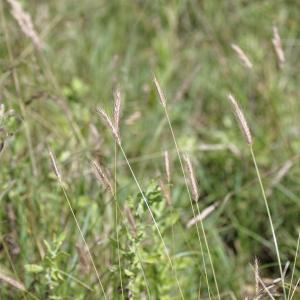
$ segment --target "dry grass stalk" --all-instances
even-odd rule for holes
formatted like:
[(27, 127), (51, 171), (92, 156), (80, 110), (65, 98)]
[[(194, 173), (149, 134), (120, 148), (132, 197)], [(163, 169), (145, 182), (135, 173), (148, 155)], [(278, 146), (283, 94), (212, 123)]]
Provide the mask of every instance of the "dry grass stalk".
[(239, 58), (246, 68), (251, 69), (253, 68), (253, 66), (250, 60), (245, 53), (239, 46), (235, 44), (231, 44), (232, 49), (236, 52)]
[(114, 94), (114, 127), (119, 137), (119, 124), (120, 116), (121, 98), (121, 94), (119, 89), (117, 89)]
[(26, 290), (24, 284), (20, 282), (13, 278), (5, 274), (0, 271), (0, 281), (4, 282), (10, 285), (19, 290), (24, 291)]
[(251, 133), (247, 122), (243, 112), (239, 106), (233, 95), (229, 94), (228, 97), (229, 100), (232, 106), (236, 117), (242, 131), (248, 144), (251, 145), (253, 144)]
[(110, 181), (102, 168), (96, 161), (92, 161), (92, 165), (93, 169), (95, 175), (99, 181), (100, 182), (104, 185), (104, 187), (109, 189), (112, 195), (114, 195), (114, 193), (112, 185)]
[(11, 8), (11, 13), (12, 15), (19, 25), (24, 34), (31, 39), (32, 42), (39, 51), (43, 48), (43, 44), (41, 40), (35, 30), (30, 15), (24, 11), (20, 3), (16, 0), (7, 0)]
[(197, 223), (202, 221), (206, 218), (218, 207), (219, 203), (215, 203), (207, 207), (199, 214), (195, 217), (190, 220), (187, 224), (186, 227), (189, 228), (191, 227)]
[(120, 138), (120, 136), (117, 129), (115, 127), (105, 111), (100, 107), (98, 107), (97, 111), (101, 117), (107, 125), (111, 130), (114, 137), (118, 143), (119, 144), (121, 143)]
[(169, 183), (171, 182), (170, 164), (168, 151), (164, 151), (164, 156), (165, 170), (168, 184)]
[(61, 173), (60, 173), (57, 165), (56, 162), (54, 155), (51, 150), (49, 150), (49, 154), (53, 169), (55, 173), (55, 175), (56, 175), (59, 182), (62, 183), (62, 180)]
[(199, 198), (199, 193), (196, 181), (193, 170), (192, 165), (190, 159), (187, 155), (184, 155), (184, 159), (186, 163), (187, 167), (189, 182), (190, 183), (193, 200), (197, 202)]
[(282, 48), (281, 39), (279, 35), (278, 28), (274, 26), (273, 29), (273, 36), (272, 41), (274, 48), (276, 54), (279, 62), (279, 66), (282, 67), (285, 61), (285, 57), (284, 52)]
[(158, 81), (154, 75), (154, 79), (153, 80), (155, 84), (157, 91), (159, 95), (159, 98), (161, 103), (164, 108), (166, 107), (166, 100), (163, 92)]

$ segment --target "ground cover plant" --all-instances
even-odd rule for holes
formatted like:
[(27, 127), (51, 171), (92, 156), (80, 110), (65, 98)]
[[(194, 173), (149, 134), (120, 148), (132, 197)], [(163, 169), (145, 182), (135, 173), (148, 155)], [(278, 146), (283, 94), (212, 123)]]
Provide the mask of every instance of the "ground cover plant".
[(0, 299), (300, 299), (299, 224), (300, 201), (299, 194), (300, 125), (299, 84), (299, 4), (295, 1), (216, 1), (95, 1), (28, 1), (6, 0), (0, 2), (0, 205)]

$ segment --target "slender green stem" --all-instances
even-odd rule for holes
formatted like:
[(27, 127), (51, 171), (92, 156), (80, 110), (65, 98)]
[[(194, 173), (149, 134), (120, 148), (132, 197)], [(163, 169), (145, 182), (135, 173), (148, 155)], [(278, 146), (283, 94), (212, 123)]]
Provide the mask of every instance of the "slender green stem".
[(300, 282), (300, 278), (299, 277), (296, 283), (292, 293), (291, 296), (290, 300), (292, 300), (293, 297), (295, 293)]
[(118, 212), (117, 193), (117, 144), (115, 141), (114, 150), (114, 194), (113, 196), (115, 200), (115, 222), (116, 236), (118, 248), (117, 251), (119, 268), (119, 272), (120, 282), (121, 286), (122, 298), (125, 299), (124, 294), (123, 282), (122, 277), (121, 263), (120, 254), (119, 234), (118, 231)]
[(83, 241), (87, 250), (93, 267), (95, 272), (100, 286), (105, 300), (107, 300), (107, 297), (102, 283), (98, 272), (92, 256), (87, 243), (76, 216), (72, 207), (71, 203), (64, 187), (62, 183), (59, 180), (59, 183), (63, 192), (65, 198), (67, 202), (77, 227)]
[[(195, 211), (193, 206), (191, 194), (188, 185), (187, 177), (184, 169), (182, 159), (177, 142), (169, 116), (166, 106), (164, 106), (164, 109), (166, 117), (171, 133), (178, 157), (180, 164), (181, 170), (183, 174), (187, 191), (191, 206), (194, 218), (196, 217)], [(201, 228), (209, 258), (210, 263), (212, 270), (215, 284), (218, 296), (218, 299), (220, 300), (220, 295), (217, 281), (213, 264), (205, 232), (202, 220), (201, 221)], [(203, 264), (206, 280), (208, 291), (209, 299), (211, 299), (210, 290), (207, 271), (204, 256), (203, 248), (201, 240), (198, 225), (196, 222), (196, 228), (200, 246), (200, 249), (202, 253)], [(200, 210), (197, 202), (197, 206), (198, 212), (200, 215)]]
[(290, 300), (290, 295), (292, 288), (293, 281), (294, 275), (297, 259), (299, 247), (300, 239), (300, 231), (298, 234), (297, 244), (296, 248), (295, 257), (293, 265), (292, 274), (290, 284), (290, 286), (287, 299)]
[(280, 257), (278, 244), (275, 232), (271, 215), (267, 199), (261, 177), (258, 167), (253, 149), (252, 144), (250, 146), (250, 150), (252, 158), (255, 168), (260, 187), (265, 205), (267, 212), (268, 216), (274, 243), (279, 267), (284, 295), (284, 299), (286, 299), (286, 295), (284, 279), (281, 262), (281, 258)]
[(77, 278), (62, 270), (55, 268), (54, 269), (54, 270), (69, 278), (83, 287), (91, 291), (94, 291), (93, 288), (92, 288), (88, 285), (83, 282)]
[[(146, 196), (145, 196), (132, 168), (130, 164), (126, 154), (121, 143), (119, 143), (119, 146), (130, 171), (140, 193), (141, 193), (143, 201), (145, 202), (147, 208), (152, 219), (155, 227), (157, 231), (162, 243), (167, 257), (172, 270), (174, 273), (174, 267), (166, 245), (159, 228), (155, 218), (149, 205)], [(180, 285), (177, 276), (175, 272), (175, 277), (180, 294), (182, 299), (184, 299), (184, 296)]]

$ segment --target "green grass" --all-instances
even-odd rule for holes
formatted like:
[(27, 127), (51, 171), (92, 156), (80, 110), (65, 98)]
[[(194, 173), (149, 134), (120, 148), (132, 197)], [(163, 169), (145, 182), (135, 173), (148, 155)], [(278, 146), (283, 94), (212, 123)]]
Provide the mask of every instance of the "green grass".
[[(300, 275), (299, 259), (294, 263), (299, 231), (300, 196), (299, 179), (299, 116), (299, 63), (300, 47), (299, 6), (296, 1), (244, 1), (240, 0), (212, 1), (58, 1), (20, 1), (23, 7), (32, 17), (37, 31), (45, 43), (45, 48), (39, 52), (22, 32), (11, 14), (6, 1), (0, 3), (0, 102), (4, 104), (5, 113), (0, 115), (0, 143), (5, 142), (0, 157), (0, 299), (104, 299), (104, 294), (61, 187), (65, 190), (100, 277), (107, 299), (204, 299), (217, 297), (216, 284), (205, 242), (207, 238), (221, 299), (244, 299), (255, 295), (254, 259), (258, 257), (261, 278), (266, 285), (280, 276), (276, 251), (267, 213), (249, 148), (239, 130), (227, 99), (228, 92), (235, 95), (247, 117), (254, 141), (253, 148), (270, 209), (283, 268), (290, 261), (285, 280), (287, 295), (291, 296), (290, 282), (296, 283)], [(157, 76), (166, 97), (169, 116), (179, 149), (191, 157), (200, 192), (199, 211), (220, 200), (220, 206), (203, 222), (206, 238), (199, 229), (203, 250), (202, 254), (196, 227), (186, 228), (187, 222), (194, 217), (173, 138), (153, 81), (153, 73)], [(122, 102), (120, 126), (122, 146), (143, 193), (138, 188), (121, 150), (116, 147), (114, 138), (97, 113), (99, 105), (112, 115), (113, 109), (113, 93), (118, 85), (122, 91)], [(116, 196), (112, 196), (97, 180), (90, 165), (92, 159), (99, 161), (111, 178)], [(170, 186), (172, 205), (168, 204), (158, 184), (166, 181), (163, 152), (169, 150), (172, 178)], [(286, 59), (283, 69), (279, 68), (272, 43), (272, 28), (278, 26)], [(253, 70), (246, 70), (231, 47), (232, 43), (239, 45), (253, 62)], [(49, 147), (55, 154), (63, 181), (60, 185), (53, 171), (48, 152)], [(273, 186), (273, 180), (289, 159), (293, 165), (282, 179)], [(23, 291), (2, 278), (4, 274), (25, 287)], [(161, 233), (160, 237), (145, 204), (146, 199)], [(219, 149), (204, 151), (202, 145), (225, 145)], [(279, 281), (278, 286), (279, 298), (273, 290), (274, 299), (284, 298)], [(134, 114), (141, 116), (132, 123), (129, 118)], [(293, 300), (300, 298), (300, 291), (296, 289)], [(167, 255), (161, 237), (168, 250)]]

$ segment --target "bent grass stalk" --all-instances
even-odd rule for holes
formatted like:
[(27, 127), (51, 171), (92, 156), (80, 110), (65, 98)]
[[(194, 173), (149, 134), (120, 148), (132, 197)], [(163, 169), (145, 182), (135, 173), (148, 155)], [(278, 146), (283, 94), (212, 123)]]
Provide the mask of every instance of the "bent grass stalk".
[[(188, 196), (191, 206), (194, 218), (197, 217), (193, 206), (191, 194), (188, 186), (188, 182), (185, 170), (184, 169), (182, 159), (177, 142), (173, 128), (171, 123), (167, 109), (165, 97), (161, 88), (155, 76), (154, 78), (154, 82), (158, 92), (160, 101), (164, 110), (165, 114), (168, 124), (173, 140), (176, 150), (180, 165), (182, 173), (184, 177), (185, 185), (187, 190)], [(209, 259), (212, 269), (214, 279), (218, 296), (220, 300), (220, 295), (215, 273), (211, 257), (210, 251), (207, 240), (203, 224), (201, 220), (201, 227), (206, 247), (208, 253)], [(209, 299), (211, 299), (211, 295), (207, 272), (206, 265), (204, 257), (203, 247), (200, 236), (198, 224), (196, 222), (196, 229), (199, 241), (200, 249), (202, 253), (203, 264), (208, 291)], [(197, 206), (198, 212), (200, 212), (198, 205)]]
[(278, 244), (274, 228), (273, 222), (270, 211), (265, 191), (256, 159), (253, 149), (253, 142), (251, 133), (247, 122), (243, 112), (239, 106), (236, 100), (233, 95), (229, 94), (228, 97), (242, 132), (243, 133), (250, 150), (251, 155), (254, 165), (259, 184), (263, 198), (269, 221), (271, 229), (273, 240), (275, 246), (275, 250), (278, 262), (283, 290), (284, 294), (284, 299), (286, 299), (286, 294), (284, 278), (282, 268), (281, 261)]
[(101, 279), (95, 264), (91, 253), (88, 245), (85, 238), (73, 209), (69, 198), (65, 189), (63, 185), (62, 178), (56, 163), (55, 158), (52, 152), (50, 150), (49, 153), (53, 168), (55, 173), (58, 180), (58, 182), (63, 192), (65, 198), (70, 210), (81, 237), (88, 252), (89, 257), (96, 275), (105, 300), (107, 300), (108, 299), (105, 292)]

